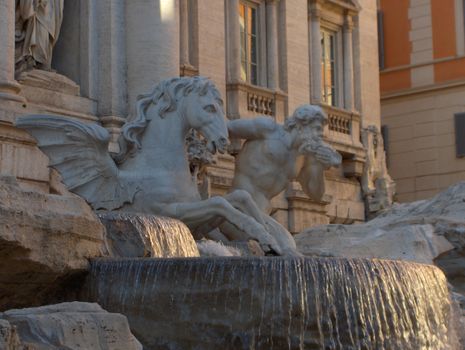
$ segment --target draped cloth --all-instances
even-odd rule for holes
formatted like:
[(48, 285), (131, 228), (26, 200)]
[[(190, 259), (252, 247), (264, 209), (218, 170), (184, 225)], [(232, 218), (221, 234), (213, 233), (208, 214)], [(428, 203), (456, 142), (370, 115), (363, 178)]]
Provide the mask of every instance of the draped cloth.
[(28, 68), (36, 67), (46, 69), (50, 69), (52, 56), (52, 51), (58, 37), (63, 17), (63, 4), (64, 0), (16, 0), (16, 17), (15, 30), (16, 52), (16, 65), (27, 62)]

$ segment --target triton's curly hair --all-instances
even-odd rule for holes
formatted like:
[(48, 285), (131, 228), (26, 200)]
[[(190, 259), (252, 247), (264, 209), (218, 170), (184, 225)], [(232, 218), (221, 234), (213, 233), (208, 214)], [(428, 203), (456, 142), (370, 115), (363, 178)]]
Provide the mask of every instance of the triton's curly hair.
[(297, 127), (311, 123), (315, 119), (320, 121), (324, 125), (328, 124), (328, 119), (325, 113), (321, 107), (316, 105), (305, 104), (298, 107), (291, 116), (286, 119), (283, 126), (285, 130), (290, 130)]

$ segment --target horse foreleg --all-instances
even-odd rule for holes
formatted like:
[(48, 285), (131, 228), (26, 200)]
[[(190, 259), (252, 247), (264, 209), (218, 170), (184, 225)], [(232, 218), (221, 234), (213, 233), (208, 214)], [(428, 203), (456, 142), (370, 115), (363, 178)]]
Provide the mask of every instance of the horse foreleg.
[[(255, 218), (260, 223), (266, 227), (268, 233), (275, 238), (285, 255), (294, 256), (301, 256), (301, 254), (297, 252), (296, 244), (294, 239), (287, 229), (285, 228), (270, 216), (262, 212), (257, 205), (250, 194), (244, 190), (236, 190), (223, 197), (226, 199), (236, 208), (245, 213)], [(222, 232), (232, 235), (238, 231), (227, 222), (225, 222), (221, 227)]]
[(194, 230), (202, 226), (212, 228), (216, 225), (220, 225), (224, 220), (228, 222), (240, 231), (245, 233), (246, 237), (254, 239), (260, 242), (265, 248), (268, 246), (277, 253), (281, 255), (281, 248), (275, 239), (268, 233), (263, 225), (258, 222), (252, 217), (245, 214), (235, 208), (224, 197), (213, 197), (206, 200), (195, 202), (172, 203), (164, 206), (161, 214), (181, 220), (190, 228)]
[(265, 225), (265, 222), (263, 218), (264, 213), (262, 212), (254, 201), (251, 195), (247, 191), (243, 190), (234, 190), (223, 197), (229, 202), (236, 208), (242, 212), (254, 218), (258, 222), (263, 225)]

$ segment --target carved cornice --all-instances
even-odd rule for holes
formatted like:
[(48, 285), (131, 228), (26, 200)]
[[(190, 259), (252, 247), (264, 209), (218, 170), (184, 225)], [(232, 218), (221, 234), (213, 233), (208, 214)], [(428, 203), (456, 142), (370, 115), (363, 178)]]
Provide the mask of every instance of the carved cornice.
[(314, 17), (318, 18), (322, 15), (318, 12), (326, 5), (332, 5), (343, 10), (347, 15), (351, 16), (355, 16), (361, 9), (361, 7), (356, 0), (309, 0), (309, 17)]
[(346, 32), (350, 32), (352, 31), (354, 27), (354, 23), (353, 18), (351, 15), (347, 14), (344, 17), (344, 23), (343, 27)]
[(319, 20), (321, 17), (322, 13), (320, 4), (317, 2), (312, 2), (309, 7), (308, 14), (309, 18), (315, 20)]

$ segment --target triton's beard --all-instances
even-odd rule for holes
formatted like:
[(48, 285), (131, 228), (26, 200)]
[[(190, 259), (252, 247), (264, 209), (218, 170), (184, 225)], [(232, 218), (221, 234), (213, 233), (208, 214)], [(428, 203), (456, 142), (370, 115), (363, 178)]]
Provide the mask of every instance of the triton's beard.
[(306, 154), (311, 153), (316, 151), (318, 147), (322, 145), (323, 143), (322, 139), (318, 137), (311, 137), (309, 138), (308, 138), (300, 145), (298, 150), (299, 154)]

